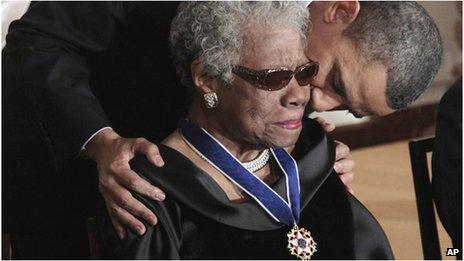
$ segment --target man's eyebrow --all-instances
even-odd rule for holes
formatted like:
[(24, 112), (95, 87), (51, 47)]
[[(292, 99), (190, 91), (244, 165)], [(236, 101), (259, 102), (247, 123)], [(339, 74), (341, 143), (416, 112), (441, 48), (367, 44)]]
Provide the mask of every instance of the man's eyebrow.
[(336, 59), (334, 62), (331, 72), (331, 78), (332, 76), (331, 85), (335, 92), (344, 98), (348, 97), (347, 96), (345, 84), (342, 78), (341, 73), (339, 61)]

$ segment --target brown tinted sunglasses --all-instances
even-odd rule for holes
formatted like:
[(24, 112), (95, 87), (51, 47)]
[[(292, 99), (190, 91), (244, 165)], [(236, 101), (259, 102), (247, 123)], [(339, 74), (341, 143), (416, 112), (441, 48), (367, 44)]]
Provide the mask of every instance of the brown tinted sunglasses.
[(300, 66), (293, 71), (288, 69), (284, 67), (272, 69), (268, 69), (256, 71), (242, 66), (235, 66), (232, 70), (233, 73), (252, 84), (261, 89), (270, 91), (274, 91), (279, 90), (287, 86), (294, 76), (300, 86), (309, 85), (310, 81), (317, 75), (319, 67), (319, 63), (312, 61)]

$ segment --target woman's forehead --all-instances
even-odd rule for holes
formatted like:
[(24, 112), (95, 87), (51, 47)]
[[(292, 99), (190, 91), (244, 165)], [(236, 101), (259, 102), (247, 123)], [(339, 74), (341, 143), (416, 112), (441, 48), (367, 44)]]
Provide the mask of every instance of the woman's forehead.
[(281, 66), (290, 67), (296, 66), (308, 61), (304, 53), (304, 44), (300, 36), (297, 32), (289, 30), (275, 30), (273, 31), (255, 31), (251, 40), (249, 36), (254, 32), (250, 32), (248, 38), (244, 43), (242, 55), (242, 62), (244, 66), (251, 66), (256, 69), (266, 69), (272, 67), (277, 67)]

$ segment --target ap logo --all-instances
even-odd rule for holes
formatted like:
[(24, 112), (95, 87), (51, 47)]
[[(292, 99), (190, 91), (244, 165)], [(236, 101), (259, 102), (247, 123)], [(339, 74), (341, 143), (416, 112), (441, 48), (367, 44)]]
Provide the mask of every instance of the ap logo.
[(455, 256), (459, 253), (459, 249), (455, 248), (447, 248), (446, 252), (446, 256)]

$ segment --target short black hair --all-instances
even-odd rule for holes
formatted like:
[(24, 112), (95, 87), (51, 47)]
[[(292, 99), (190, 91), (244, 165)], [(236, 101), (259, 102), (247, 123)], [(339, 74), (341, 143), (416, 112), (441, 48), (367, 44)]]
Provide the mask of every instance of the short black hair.
[(363, 58), (370, 62), (378, 61), (385, 65), (387, 70), (387, 104), (393, 109), (400, 109), (406, 107), (419, 97), (430, 84), (438, 71), (441, 64), (442, 54), (442, 41), (437, 27), (434, 21), (422, 6), (416, 2), (404, 1), (385, 2), (381, 1), (371, 1), (369, 2), (360, 2), (361, 7), (358, 16), (349, 27), (344, 31), (344, 35), (353, 41), (359, 49)]

